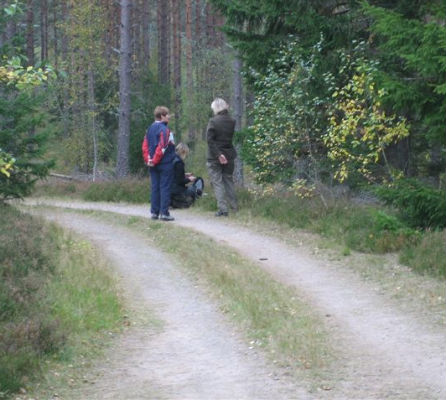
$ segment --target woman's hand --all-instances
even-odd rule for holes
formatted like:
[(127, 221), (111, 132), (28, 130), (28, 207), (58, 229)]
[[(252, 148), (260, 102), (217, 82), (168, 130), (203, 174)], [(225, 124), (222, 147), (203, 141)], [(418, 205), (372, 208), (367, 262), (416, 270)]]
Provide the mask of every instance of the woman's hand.
[(223, 165), (228, 163), (228, 161), (225, 156), (224, 154), (220, 154), (218, 158), (218, 159), (221, 165), (222, 163)]

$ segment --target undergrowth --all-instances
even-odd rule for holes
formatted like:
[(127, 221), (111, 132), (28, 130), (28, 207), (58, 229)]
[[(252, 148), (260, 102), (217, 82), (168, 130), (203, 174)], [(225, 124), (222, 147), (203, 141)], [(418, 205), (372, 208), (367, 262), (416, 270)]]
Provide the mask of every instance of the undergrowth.
[(0, 212), (0, 398), (7, 398), (20, 389), (29, 385), (43, 373), (49, 360), (63, 359), (68, 360), (80, 350), (76, 347), (82, 341), (87, 341), (102, 331), (115, 329), (119, 324), (121, 313), (121, 307), (113, 281), (102, 267), (97, 254), (93, 253), (88, 243), (77, 241), (65, 235), (62, 230), (54, 225), (44, 223), (41, 219), (25, 214), (10, 206), (2, 205)]

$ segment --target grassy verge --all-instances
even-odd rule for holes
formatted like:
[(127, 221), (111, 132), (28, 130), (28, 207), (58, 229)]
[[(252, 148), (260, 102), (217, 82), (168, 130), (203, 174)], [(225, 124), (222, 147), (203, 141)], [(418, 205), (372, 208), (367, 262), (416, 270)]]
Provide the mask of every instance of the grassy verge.
[[(327, 208), (318, 198), (302, 199), (286, 194), (257, 196), (246, 190), (238, 190), (238, 196), (242, 217), (253, 219), (262, 219), (275, 222), (291, 229), (303, 229), (330, 239), (343, 247), (346, 254), (353, 250), (373, 254), (396, 252), (400, 253), (400, 261), (419, 273), (433, 276), (442, 279), (446, 279), (446, 252), (440, 240), (430, 240), (432, 232), (415, 230), (408, 227), (397, 218), (394, 211), (390, 207), (359, 205), (344, 200), (330, 201)], [(150, 182), (133, 180), (128, 183), (122, 182), (97, 183), (87, 186), (80, 184), (76, 187), (71, 184), (58, 184), (58, 189), (41, 187), (40, 194), (66, 196), (95, 201), (126, 201), (130, 203), (146, 203), (149, 197), (148, 188)], [(196, 207), (205, 210), (216, 210), (216, 203), (211, 189), (207, 184), (205, 196), (197, 202)], [(439, 255), (435, 257), (424, 257), (427, 253)], [(74, 189), (73, 193), (66, 193)]]
[(113, 279), (106, 270), (99, 256), (88, 243), (68, 236), (59, 228), (53, 225), (44, 223), (41, 219), (24, 214), (9, 206), (2, 206), (0, 215), (0, 311), (0, 398), (8, 398), (20, 389), (33, 386), (36, 381), (43, 379), (47, 370), (61, 364), (83, 362), (83, 357), (101, 348), (103, 344), (105, 332), (115, 331), (121, 327), (122, 308)]
[(130, 179), (126, 180), (121, 180), (102, 182), (82, 182), (72, 181), (68, 182), (64, 181), (42, 181), (35, 187), (34, 196), (56, 197), (81, 199), (88, 201), (97, 201), (139, 203), (148, 203), (150, 198), (150, 181), (147, 179)]
[(262, 348), (269, 354), (274, 362), (287, 367), (294, 373), (305, 373), (319, 381), (326, 379), (331, 362), (334, 358), (334, 351), (330, 344), (323, 322), (312, 312), (312, 308), (291, 288), (287, 288), (273, 280), (270, 276), (256, 265), (238, 255), (234, 250), (221, 245), (204, 235), (172, 225), (137, 217), (130, 217), (114, 214), (92, 211), (83, 213), (92, 214), (113, 223), (123, 224), (144, 236), (165, 252), (173, 256), (181, 267), (197, 282), (208, 288), (209, 294), (218, 300), (222, 311), (242, 327), (252, 345)]

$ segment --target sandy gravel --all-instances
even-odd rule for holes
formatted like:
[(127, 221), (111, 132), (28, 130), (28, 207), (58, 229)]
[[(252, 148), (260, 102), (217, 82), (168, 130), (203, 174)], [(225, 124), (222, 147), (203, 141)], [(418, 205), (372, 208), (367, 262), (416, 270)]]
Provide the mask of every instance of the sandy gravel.
[[(246, 257), (256, 261), (277, 280), (293, 287), (313, 305), (315, 313), (325, 316), (335, 344), (342, 350), (334, 373), (332, 390), (310, 395), (268, 366), (261, 356), (250, 351), (222, 318), (215, 307), (172, 266), (165, 256), (146, 246), (138, 245), (137, 239), (128, 232), (117, 232), (118, 228), (108, 226), (88, 218), (65, 214), (58, 216), (60, 223), (78, 231), (99, 243), (118, 266), (126, 286), (138, 288), (139, 301), (160, 310), (160, 319), (166, 322), (162, 333), (135, 332), (129, 343), (118, 348), (125, 348), (129, 344), (131, 350), (121, 354), (117, 351), (95, 388), (107, 388), (108, 397), (90, 397), (117, 399), (161, 398), (174, 399), (303, 399), (308, 398), (341, 399), (444, 399), (446, 395), (446, 336), (444, 327), (426, 323), (426, 316), (403, 313), (347, 269), (340, 269), (312, 255), (304, 247), (294, 248), (276, 239), (242, 228), (232, 221), (217, 219), (210, 215), (198, 215), (187, 211), (175, 211), (175, 224), (197, 230), (237, 250)], [(101, 203), (61, 202), (45, 199), (44, 204), (60, 207), (104, 210), (118, 213), (149, 217), (148, 206)], [(109, 383), (118, 381), (127, 381), (135, 387), (135, 393), (126, 397)], [(213, 332), (217, 337), (208, 338), (203, 332)], [(154, 371), (153, 365), (162, 365)]]

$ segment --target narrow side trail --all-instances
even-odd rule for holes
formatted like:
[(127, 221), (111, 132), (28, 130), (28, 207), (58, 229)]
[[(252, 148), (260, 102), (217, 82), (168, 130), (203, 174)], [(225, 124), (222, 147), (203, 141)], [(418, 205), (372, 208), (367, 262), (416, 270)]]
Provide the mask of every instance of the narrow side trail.
[[(276, 239), (255, 233), (228, 220), (222, 220), (185, 211), (176, 210), (174, 224), (190, 228), (205, 234), (226, 245), (235, 248), (243, 255), (257, 262), (277, 280), (286, 285), (292, 286), (314, 306), (314, 311), (327, 318), (327, 323), (332, 331), (333, 339), (344, 352), (338, 362), (336, 381), (337, 385), (332, 392), (324, 394), (324, 398), (339, 399), (444, 399), (446, 395), (446, 337), (444, 327), (427, 324), (423, 315), (404, 314), (365, 284), (352, 273), (335, 267), (313, 256), (301, 248), (293, 248)], [(147, 206), (100, 203), (68, 202), (45, 200), (41, 204), (67, 208), (100, 210), (129, 215), (148, 217), (150, 212)], [(266, 263), (258, 259), (267, 259)]]
[(306, 392), (293, 383), (278, 370), (268, 366), (262, 355), (245, 343), (220, 313), (217, 306), (195, 287), (165, 255), (152, 247), (149, 241), (125, 228), (120, 228), (83, 215), (51, 211), (38, 211), (42, 216), (76, 232), (89, 239), (104, 252), (118, 272), (125, 296), (132, 308), (138, 309), (138, 313), (154, 314), (161, 323), (161, 327), (131, 329), (114, 344), (106, 360), (95, 366), (87, 384), (58, 393), (57, 398), (85, 400), (118, 400), (179, 399), (183, 400), (254, 399), (310, 399)]

